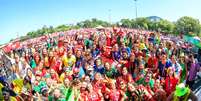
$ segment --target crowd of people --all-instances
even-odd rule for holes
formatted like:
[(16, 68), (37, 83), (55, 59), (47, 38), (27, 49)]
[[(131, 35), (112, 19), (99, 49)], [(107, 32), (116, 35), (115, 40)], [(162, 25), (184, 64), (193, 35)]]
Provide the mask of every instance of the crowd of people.
[(198, 99), (192, 91), (193, 85), (195, 81), (197, 73), (201, 71), (200, 64), (201, 48), (195, 56), (194, 52), (189, 51), (192, 45), (186, 42), (181, 42), (178, 40), (169, 40), (162, 38), (161, 34), (157, 32), (141, 31), (116, 28), (110, 29), (100, 29), (90, 32), (77, 31), (74, 35), (70, 35), (65, 32), (60, 32), (63, 34), (55, 38), (49, 36), (44, 45), (34, 44), (29, 45), (5, 54), (12, 60), (12, 82), (8, 83), (5, 78), (1, 77), (0, 89), (1, 87), (0, 101), (77, 101), (186, 101), (190, 99), (193, 101), (198, 101)]

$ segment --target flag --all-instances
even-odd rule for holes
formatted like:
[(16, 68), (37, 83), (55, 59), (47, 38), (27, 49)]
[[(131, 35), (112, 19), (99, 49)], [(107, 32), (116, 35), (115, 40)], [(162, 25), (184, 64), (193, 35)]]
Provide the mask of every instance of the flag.
[(11, 52), (12, 48), (12, 44), (10, 42), (9, 44), (4, 47), (3, 46), (3, 50), (6, 54), (7, 53)]
[(194, 36), (184, 35), (184, 40), (194, 45), (199, 48), (201, 48), (201, 39), (200, 38), (195, 36), (193, 37)]
[(21, 46), (19, 41), (17, 41), (13, 43), (12, 46), (13, 49), (19, 49), (20, 47)]

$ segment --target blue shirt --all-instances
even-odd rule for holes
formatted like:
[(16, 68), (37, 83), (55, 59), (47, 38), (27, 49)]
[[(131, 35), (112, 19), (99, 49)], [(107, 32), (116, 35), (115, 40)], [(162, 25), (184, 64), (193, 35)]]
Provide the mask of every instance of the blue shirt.
[(119, 51), (113, 51), (112, 54), (113, 59), (117, 61), (121, 58), (121, 52)]
[(91, 52), (93, 58), (96, 58), (99, 54), (100, 53), (99, 49), (96, 49)]
[(172, 66), (172, 64), (170, 60), (167, 60), (165, 64), (162, 64), (161, 60), (158, 65), (158, 68), (160, 72), (163, 72), (165, 68), (170, 68), (168, 67)]
[(81, 66), (82, 66), (83, 61), (83, 57), (79, 57), (81, 58), (76, 58), (76, 59), (75, 67), (79, 67), (78, 68)]
[(101, 73), (102, 74), (106, 73), (105, 72), (105, 69), (102, 65), (98, 67), (95, 65), (94, 67), (94, 71), (97, 72)]
[(84, 74), (85, 76), (85, 72), (82, 66), (81, 68), (80, 66), (79, 71), (79, 75), (78, 73), (79, 76), (77, 77), (82, 78), (83, 76)]

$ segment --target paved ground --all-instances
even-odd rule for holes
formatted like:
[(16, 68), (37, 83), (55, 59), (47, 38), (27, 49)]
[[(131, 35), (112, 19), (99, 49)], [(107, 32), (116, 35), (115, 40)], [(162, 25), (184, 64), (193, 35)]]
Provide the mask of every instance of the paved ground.
[(198, 97), (198, 101), (201, 101), (201, 78), (198, 78), (193, 86), (193, 90), (197, 97)]

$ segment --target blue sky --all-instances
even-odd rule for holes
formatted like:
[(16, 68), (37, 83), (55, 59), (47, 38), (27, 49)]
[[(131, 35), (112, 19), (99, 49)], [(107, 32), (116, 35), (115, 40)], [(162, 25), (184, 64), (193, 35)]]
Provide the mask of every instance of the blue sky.
[[(97, 18), (102, 20), (109, 21), (109, 14), (111, 15), (111, 21), (114, 22), (118, 21), (123, 18), (135, 18), (135, 5), (133, 0), (0, 0), (0, 44), (6, 43), (12, 38), (16, 38), (17, 36), (26, 35), (27, 32), (31, 31), (36, 30), (44, 25), (51, 26), (49, 25), (56, 26), (62, 24), (66, 24), (70, 23), (72, 24), (83, 20), (93, 18)], [(138, 10), (138, 16), (143, 17), (155, 15), (169, 20), (171, 21), (175, 21), (179, 18), (183, 16), (191, 16), (201, 20), (201, 15), (200, 11), (201, 7), (201, 0), (138, 0), (137, 4)], [(109, 8), (111, 11), (109, 13)]]

